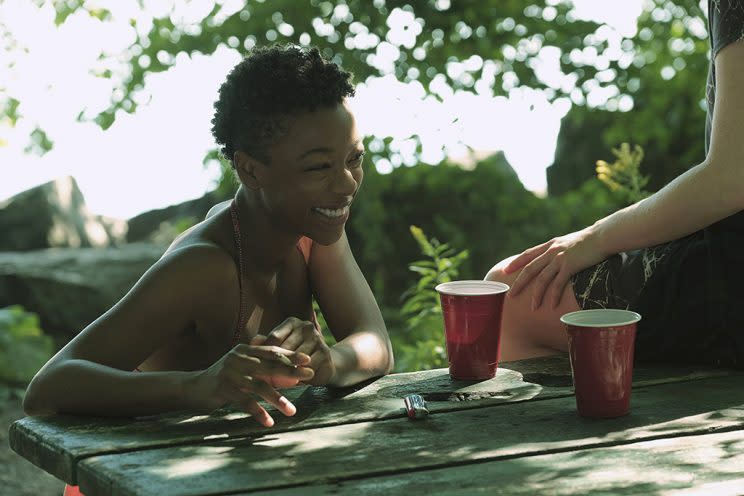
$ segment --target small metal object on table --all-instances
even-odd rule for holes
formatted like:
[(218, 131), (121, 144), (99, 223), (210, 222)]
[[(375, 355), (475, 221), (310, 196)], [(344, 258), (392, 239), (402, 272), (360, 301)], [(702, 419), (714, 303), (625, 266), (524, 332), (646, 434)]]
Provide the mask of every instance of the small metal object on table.
[(414, 419), (418, 419), (425, 418), (429, 413), (426, 402), (422, 396), (418, 394), (409, 394), (404, 399), (404, 401), (406, 412), (409, 418)]

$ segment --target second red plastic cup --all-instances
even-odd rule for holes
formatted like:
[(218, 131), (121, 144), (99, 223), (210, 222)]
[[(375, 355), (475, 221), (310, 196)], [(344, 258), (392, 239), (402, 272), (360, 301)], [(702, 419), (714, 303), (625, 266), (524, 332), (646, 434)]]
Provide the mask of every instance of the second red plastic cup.
[(453, 379), (466, 380), (480, 380), (493, 378), (496, 372), (499, 353), (502, 313), (505, 295), (509, 288), (506, 284), (490, 281), (464, 280), (444, 283), (436, 286), (441, 301), (450, 374)]
[(573, 312), (563, 315), (560, 320), (565, 324), (568, 337), (568, 346), (578, 412), (585, 417), (616, 417), (628, 414), (630, 407), (635, 339), (637, 324), (641, 319), (640, 315), (632, 311), (612, 309), (597, 309)]

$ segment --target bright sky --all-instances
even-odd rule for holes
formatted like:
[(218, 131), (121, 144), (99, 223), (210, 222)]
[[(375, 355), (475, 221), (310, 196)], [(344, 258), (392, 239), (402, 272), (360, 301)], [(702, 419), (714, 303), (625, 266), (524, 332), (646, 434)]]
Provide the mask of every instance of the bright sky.
[[(22, 101), (18, 111), (23, 116), (12, 129), (0, 116), (0, 154), (0, 200), (65, 174), (75, 177), (92, 212), (122, 218), (198, 197), (212, 188), (218, 169), (201, 167), (202, 158), (214, 145), (210, 132), (212, 106), (219, 84), (241, 55), (235, 50), (223, 47), (212, 56), (181, 56), (171, 71), (150, 75), (136, 115), (122, 113), (106, 133), (92, 123), (75, 121), (82, 109), (91, 117), (108, 105), (113, 82), (91, 75), (91, 68), (104, 69), (98, 53), (118, 54), (133, 41), (134, 33), (126, 20), (137, 14), (130, 2), (100, 0), (94, 3), (111, 10), (114, 22), (101, 23), (85, 14), (74, 15), (58, 28), (54, 26), (54, 9), (48, 5), (40, 9), (26, 0), (0, 0), (0, 20), (24, 49), (0, 52), (0, 88)], [(493, 97), (464, 92), (454, 93), (443, 85), (439, 87), (443, 103), (426, 96), (420, 84), (404, 85), (390, 76), (359, 85), (353, 104), (363, 134), (393, 137), (404, 164), (413, 164), (414, 143), (407, 138), (413, 134), (421, 135), (424, 162), (437, 163), (442, 157), (442, 145), (451, 157), (465, 157), (466, 145), (480, 151), (503, 150), (525, 186), (538, 194), (546, 189), (545, 169), (552, 163), (560, 121), (572, 104), (567, 98), (549, 103), (543, 94), (529, 89), (512, 90), (508, 97)], [(609, 23), (608, 38), (633, 33), (642, 0), (575, 0), (575, 16)], [(39, 125), (54, 143), (52, 151), (42, 157), (24, 152), (30, 131)], [(559, 86), (558, 50), (541, 50), (541, 76)], [(200, 1), (177, 1), (184, 15), (203, 16), (199, 9)], [(167, 12), (169, 1), (145, 1), (150, 12)], [(377, 163), (378, 170), (385, 173), (398, 164)], [(602, 102), (607, 96), (599, 93), (589, 97)], [(461, 117), (455, 126), (451, 124), (456, 114)], [(484, 63), (475, 56), (469, 63)], [(146, 27), (145, 16), (137, 24)], [(8, 73), (8, 61), (16, 62)]]

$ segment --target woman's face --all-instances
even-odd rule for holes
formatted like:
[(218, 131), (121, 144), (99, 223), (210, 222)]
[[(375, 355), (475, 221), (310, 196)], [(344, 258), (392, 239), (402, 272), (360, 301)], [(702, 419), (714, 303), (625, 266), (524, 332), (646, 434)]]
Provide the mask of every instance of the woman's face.
[(362, 182), (363, 176), (362, 161), (364, 150), (356, 128), (354, 117), (345, 104), (292, 116), (286, 133), (268, 149), (269, 165), (259, 165), (255, 172), (261, 186), (260, 192), (263, 203), (276, 226), (285, 226), (291, 233), (304, 235), (323, 245), (332, 244), (340, 238), (349, 215), (351, 204)]

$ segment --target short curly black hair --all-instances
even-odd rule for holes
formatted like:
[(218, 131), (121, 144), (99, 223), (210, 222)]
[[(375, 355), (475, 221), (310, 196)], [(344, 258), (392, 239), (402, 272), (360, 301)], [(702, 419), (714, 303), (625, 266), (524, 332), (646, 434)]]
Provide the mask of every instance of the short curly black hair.
[(294, 45), (276, 45), (268, 47), (255, 48), (239, 63), (230, 72), (219, 90), (219, 96), (214, 105), (215, 111), (212, 121), (212, 133), (224, 157), (232, 163), (234, 153), (239, 149), (260, 160), (267, 161), (266, 147), (279, 137), (285, 128), (286, 118), (294, 114), (334, 106), (342, 102), (345, 97), (354, 95), (354, 88), (351, 82), (352, 74), (341, 69), (334, 63), (324, 59), (317, 48), (305, 48)]

